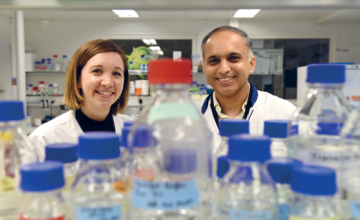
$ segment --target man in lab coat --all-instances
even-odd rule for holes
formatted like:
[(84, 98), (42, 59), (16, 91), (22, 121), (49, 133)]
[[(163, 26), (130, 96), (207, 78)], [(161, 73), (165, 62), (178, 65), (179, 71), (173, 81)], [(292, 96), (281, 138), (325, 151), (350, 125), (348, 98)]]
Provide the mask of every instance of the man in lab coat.
[(202, 49), (204, 66), (203, 69), (205, 77), (208, 83), (214, 88), (214, 92), (210, 94), (201, 105), (201, 111), (214, 135), (214, 141), (215, 151), (221, 141), (218, 128), (219, 120), (224, 119), (245, 119), (250, 121), (250, 134), (263, 134), (264, 121), (270, 119), (290, 119), (293, 112), (296, 109), (294, 105), (287, 101), (263, 91), (258, 91), (248, 80), (249, 74), (254, 72), (256, 61), (252, 51), (252, 43), (247, 34), (243, 31), (237, 28), (228, 26), (222, 26), (211, 31), (202, 41)]

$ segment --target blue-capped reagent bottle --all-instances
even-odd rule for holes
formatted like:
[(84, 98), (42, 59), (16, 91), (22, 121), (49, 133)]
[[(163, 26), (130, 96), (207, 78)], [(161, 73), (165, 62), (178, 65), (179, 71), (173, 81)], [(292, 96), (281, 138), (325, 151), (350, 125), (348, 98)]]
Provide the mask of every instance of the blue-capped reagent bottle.
[(290, 220), (338, 220), (339, 216), (334, 201), (334, 196), (337, 191), (336, 178), (336, 174), (333, 169), (319, 166), (307, 165), (302, 166), (298, 166), (293, 169), (291, 184), (291, 188), (295, 193), (295, 199), (291, 208), (290, 216)]
[(271, 153), (272, 157), (287, 157), (287, 149), (286, 145), (288, 133), (289, 120), (266, 120), (264, 123), (264, 135), (268, 135), (271, 139)]
[(119, 136), (114, 133), (108, 132), (89, 132), (79, 136), (79, 148), (80, 168), (73, 184), (71, 193), (73, 204), (73, 212), (74, 220), (92, 219), (96, 220), (105, 219), (114, 219), (118, 220), (127, 219), (127, 200), (125, 195), (117, 190), (118, 184), (124, 182), (124, 181), (121, 175), (121, 169), (119, 159), (120, 155), (119, 142)]
[(273, 180), (276, 184), (277, 194), (278, 208), (278, 212), (279, 220), (289, 220), (290, 209), (291, 205), (294, 201), (294, 194), (291, 188), (290, 184), (292, 176), (292, 171), (294, 167), (303, 165), (299, 160), (288, 158), (277, 158), (271, 160), (266, 163), (268, 171)]
[(64, 201), (62, 195), (62, 188), (65, 184), (64, 178), (63, 167), (62, 163), (54, 161), (47, 161), (43, 163), (35, 163), (22, 166), (20, 170), (21, 177), (20, 188), (23, 192), (19, 213), (19, 220), (36, 220), (40, 219), (53, 220), (65, 220), (66, 217)]
[[(337, 173), (338, 184), (341, 184), (341, 180), (357, 175), (357, 169), (354, 169), (354, 163), (358, 163), (359, 159), (349, 150), (352, 146), (343, 146), (339, 136), (340, 131), (345, 121), (350, 114), (351, 108), (341, 91), (345, 82), (345, 65), (323, 64), (317, 65), (309, 65), (307, 68), (307, 81), (309, 89), (306, 99), (295, 111), (290, 122), (290, 127), (289, 136), (287, 144), (288, 146), (289, 156), (299, 159), (305, 164), (309, 164), (329, 167), (335, 169)], [(342, 185), (339, 185), (340, 190)]]
[(217, 219), (236, 219), (277, 220), (277, 206), (275, 185), (264, 167), (264, 162), (271, 158), (270, 149), (270, 138), (267, 136), (254, 136), (246, 134), (234, 135), (229, 137), (229, 150), (227, 156), (230, 162), (230, 168), (223, 178), (220, 187), (216, 194), (217, 210)]

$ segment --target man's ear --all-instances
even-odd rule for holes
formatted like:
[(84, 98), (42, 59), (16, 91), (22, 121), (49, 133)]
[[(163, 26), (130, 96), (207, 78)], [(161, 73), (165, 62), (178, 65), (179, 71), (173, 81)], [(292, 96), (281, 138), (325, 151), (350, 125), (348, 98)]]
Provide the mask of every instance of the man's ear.
[(250, 68), (249, 73), (252, 74), (254, 72), (256, 63), (256, 59), (254, 55), (249, 62), (250, 62)]

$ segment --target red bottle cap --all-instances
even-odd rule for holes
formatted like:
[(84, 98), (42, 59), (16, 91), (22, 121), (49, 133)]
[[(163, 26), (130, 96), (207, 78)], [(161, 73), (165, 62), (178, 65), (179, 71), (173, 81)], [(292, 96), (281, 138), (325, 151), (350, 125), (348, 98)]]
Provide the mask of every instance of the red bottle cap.
[(191, 73), (192, 67), (191, 60), (187, 59), (183, 59), (182, 61), (173, 61), (173, 59), (161, 59), (157, 60), (153, 60), (149, 62), (148, 73), (148, 79), (150, 84), (174, 84), (178, 83), (183, 84), (192, 84), (192, 71)]
[(52, 56), (56, 58), (57, 56), (58, 55), (54, 55)]
[(39, 84), (44, 84), (44, 81), (40, 81)]

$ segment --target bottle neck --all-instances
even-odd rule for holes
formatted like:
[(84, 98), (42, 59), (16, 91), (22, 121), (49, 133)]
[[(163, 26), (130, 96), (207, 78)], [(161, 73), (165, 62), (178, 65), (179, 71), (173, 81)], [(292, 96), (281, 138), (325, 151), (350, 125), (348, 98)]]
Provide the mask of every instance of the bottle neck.
[(329, 84), (313, 83), (308, 83), (308, 87), (311, 89), (322, 90), (340, 90), (342, 89), (344, 85), (343, 83), (333, 84)]
[(182, 94), (180, 93), (188, 94), (189, 92), (190, 85), (186, 84), (155, 84), (154, 87), (155, 92), (158, 93), (164, 93), (164, 92), (169, 93), (173, 93)]

